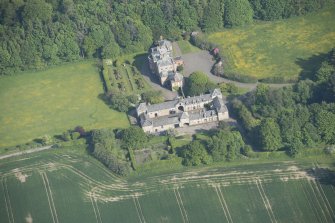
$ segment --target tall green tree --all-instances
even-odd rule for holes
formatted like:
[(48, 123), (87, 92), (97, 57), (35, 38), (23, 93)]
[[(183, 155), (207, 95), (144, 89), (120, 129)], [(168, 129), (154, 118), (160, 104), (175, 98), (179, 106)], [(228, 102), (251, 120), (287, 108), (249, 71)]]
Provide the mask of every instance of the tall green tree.
[(245, 144), (240, 133), (237, 131), (223, 130), (221, 130), (213, 136), (211, 138), (209, 141), (209, 149), (214, 161), (223, 161), (227, 160), (230, 161), (235, 159), (238, 154), (240, 154), (241, 149), (245, 146)]
[(273, 119), (269, 118), (262, 120), (262, 121), (259, 127), (259, 134), (260, 144), (263, 150), (268, 151), (274, 151), (279, 149), (282, 145), (281, 141), (280, 129), (277, 123)]
[(183, 160), (183, 164), (187, 166), (196, 166), (202, 164), (208, 164), (211, 162), (211, 158), (208, 154), (203, 144), (201, 144), (201, 142), (196, 140), (187, 145), (186, 146), (182, 153)]
[(253, 10), (248, 0), (226, 0), (225, 2), (224, 17), (224, 21), (226, 26), (231, 27), (245, 25), (251, 23), (253, 18)]
[(123, 146), (129, 149), (140, 149), (143, 145), (148, 139), (146, 135), (142, 129), (140, 127), (136, 126), (132, 126), (124, 130), (123, 131), (122, 136), (122, 140)]
[(204, 13), (202, 25), (202, 29), (206, 32), (213, 32), (219, 30), (223, 27), (223, 8), (221, 8), (222, 5), (220, 1), (216, 0), (210, 0), (204, 11)]
[(186, 89), (186, 94), (190, 96), (199, 95), (204, 93), (210, 90), (215, 88), (215, 84), (209, 80), (208, 76), (202, 72), (197, 72), (199, 71), (192, 73), (189, 77), (186, 82), (186, 86), (185, 91)]

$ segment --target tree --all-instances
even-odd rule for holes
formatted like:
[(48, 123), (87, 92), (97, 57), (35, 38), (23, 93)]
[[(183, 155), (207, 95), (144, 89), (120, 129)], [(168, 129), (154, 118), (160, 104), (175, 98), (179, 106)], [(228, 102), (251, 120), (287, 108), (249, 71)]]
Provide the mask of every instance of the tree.
[(44, 21), (48, 21), (51, 19), (52, 13), (52, 5), (46, 2), (44, 1), (46, 0), (31, 0), (27, 1), (23, 9), (22, 15), (24, 20), (25, 21), (37, 19), (38, 20)]
[(316, 81), (321, 82), (327, 82), (329, 81), (331, 76), (335, 71), (335, 70), (334, 66), (333, 66), (326, 61), (323, 61), (319, 69), (316, 74)]
[(216, 0), (210, 0), (207, 6), (204, 11), (204, 16), (202, 24), (202, 29), (206, 32), (213, 32), (219, 30), (223, 27), (223, 8), (222, 10), (220, 1)]
[(41, 139), (42, 146), (43, 145), (51, 145), (49, 144), (53, 143), (53, 138), (49, 135), (44, 135)]
[(122, 140), (123, 146), (129, 149), (140, 149), (143, 145), (143, 144), (147, 142), (148, 139), (146, 135), (142, 129), (140, 127), (136, 126), (132, 126), (128, 128), (124, 130), (123, 129), (122, 138), (121, 136)]
[(262, 11), (261, 16), (263, 20), (274, 20), (281, 19), (284, 12), (284, 1), (282, 0), (261, 0), (262, 8), (261, 13)]
[(97, 144), (101, 145), (104, 149), (108, 150), (112, 150), (114, 143), (114, 139), (115, 137), (112, 129), (97, 129), (91, 131), (91, 144), (94, 148)]
[(251, 23), (252, 22), (253, 14), (253, 10), (248, 0), (227, 0), (226, 2), (225, 0), (224, 21), (226, 26), (231, 27), (235, 26), (239, 26)]
[(61, 137), (64, 141), (70, 141), (71, 139), (71, 135), (69, 131), (65, 131), (65, 133), (64, 131)]
[(221, 130), (213, 136), (211, 138), (208, 143), (209, 145), (209, 151), (213, 158), (213, 161), (223, 161), (225, 160), (230, 161), (235, 159), (238, 154), (240, 154), (241, 150), (245, 145), (241, 135), (238, 131), (232, 131), (228, 129), (229, 130)]
[(156, 104), (161, 103), (165, 100), (164, 99), (162, 95), (161, 91), (147, 91), (143, 93), (142, 92), (141, 98), (142, 96), (142, 100), (146, 102), (152, 104)]
[(185, 90), (187, 95), (191, 96), (203, 94), (208, 91), (215, 88), (215, 84), (210, 81), (206, 74), (205, 74), (201, 72), (195, 72), (190, 75), (186, 82), (186, 88)]
[(277, 123), (273, 119), (269, 118), (267, 119), (263, 119), (259, 127), (259, 134), (260, 144), (263, 150), (269, 151), (273, 151), (277, 150), (282, 147), (281, 142), (281, 140), (280, 129)]
[(186, 146), (182, 153), (183, 160), (183, 164), (187, 166), (194, 166), (202, 164), (209, 164), (211, 161), (211, 159), (206, 150), (203, 144), (196, 140), (187, 145)]
[(127, 112), (130, 106), (129, 100), (128, 99), (126, 95), (120, 93), (114, 92), (116, 93), (110, 92), (107, 95), (110, 104), (112, 108), (121, 112)]
[(335, 142), (335, 111), (331, 111), (324, 109), (322, 110), (316, 114), (315, 119), (316, 125), (321, 136), (324, 141), (325, 142), (329, 144), (334, 144)]

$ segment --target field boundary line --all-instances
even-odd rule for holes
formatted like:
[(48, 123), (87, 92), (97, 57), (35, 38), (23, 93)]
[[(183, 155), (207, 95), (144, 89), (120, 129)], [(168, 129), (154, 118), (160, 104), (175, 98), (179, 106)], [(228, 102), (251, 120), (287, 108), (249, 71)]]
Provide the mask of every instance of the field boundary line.
[(255, 182), (258, 190), (260, 194), (266, 209), (269, 215), (271, 222), (277, 222), (275, 218), (270, 204), (268, 198), (267, 198), (265, 193), (262, 187), (262, 190), (260, 186), (262, 184), (259, 181), (259, 179), (256, 179)]
[(2, 177), (2, 181), (4, 194), (5, 201), (7, 213), (8, 219), (10, 223), (14, 223), (15, 222), (13, 213), (11, 205), (10, 200), (9, 194), (6, 182), (7, 180), (6, 178)]
[(221, 195), (221, 198), (226, 208), (230, 221), (233, 222), (230, 212), (228, 208), (228, 206), (225, 200), (222, 192), (220, 187), (218, 187), (219, 194)]
[(226, 212), (225, 208), (221, 200), (221, 198), (218, 191), (217, 186), (213, 186), (214, 188), (220, 203), (223, 211), (228, 223), (229, 223), (229, 219)]
[(328, 216), (330, 215), (329, 211), (323, 199), (321, 194), (319, 193), (321, 192), (318, 193), (320, 196), (323, 203), (323, 205), (322, 205), (317, 196), (317, 194), (316, 189), (315, 189), (310, 181), (311, 180), (307, 180), (310, 187), (313, 192), (313, 195), (318, 204), (318, 206), (319, 206), (324, 218), (325, 218), (326, 222), (328, 221), (327, 216), (324, 210), (325, 209), (321, 207), (324, 206), (325, 206), (329, 215)]

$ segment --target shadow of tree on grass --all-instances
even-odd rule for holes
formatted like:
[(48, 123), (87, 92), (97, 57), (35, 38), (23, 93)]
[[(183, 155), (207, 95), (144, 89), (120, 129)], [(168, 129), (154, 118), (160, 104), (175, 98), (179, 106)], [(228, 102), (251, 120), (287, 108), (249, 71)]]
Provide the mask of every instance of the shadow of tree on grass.
[(296, 59), (295, 63), (301, 67), (302, 69), (302, 70), (299, 75), (299, 78), (300, 80), (309, 79), (313, 80), (315, 72), (318, 70), (321, 65), (321, 63), (330, 55), (327, 53), (321, 53), (312, 56), (306, 59), (298, 58)]

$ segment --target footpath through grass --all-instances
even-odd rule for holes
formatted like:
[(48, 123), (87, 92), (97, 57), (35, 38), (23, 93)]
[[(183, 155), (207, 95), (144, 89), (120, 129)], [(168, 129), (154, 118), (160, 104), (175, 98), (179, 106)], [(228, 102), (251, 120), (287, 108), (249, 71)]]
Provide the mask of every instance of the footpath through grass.
[(24, 143), (47, 134), (52, 135), (61, 133), (66, 130), (80, 125), (87, 129), (109, 127), (117, 128), (120, 127), (127, 127), (129, 124), (126, 114), (117, 112), (109, 108), (98, 96), (104, 92), (97, 68), (92, 61), (76, 63), (60, 66), (43, 71), (27, 73), (15, 76), (11, 76), (0, 78), (0, 147), (6, 147)]
[(223, 50), (225, 58), (225, 72), (237, 73), (251, 76), (259, 79), (271, 77), (283, 77), (287, 79), (296, 79), (301, 72), (308, 73), (316, 67), (321, 59), (323, 54), (331, 50), (335, 45), (335, 6), (330, 8), (304, 16), (273, 22), (261, 22), (253, 24), (249, 26), (233, 29), (225, 29), (224, 31), (211, 34), (208, 37), (210, 42), (218, 43)]

